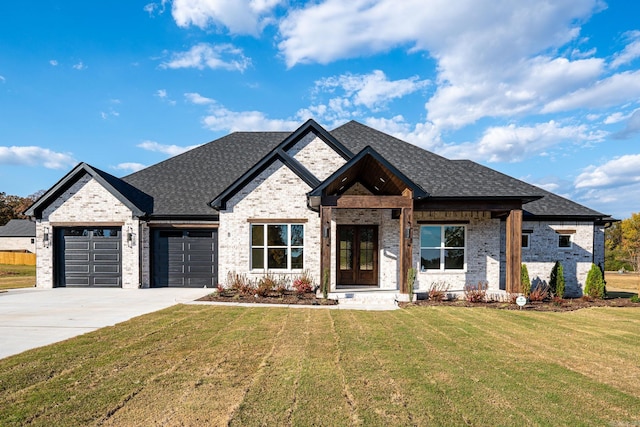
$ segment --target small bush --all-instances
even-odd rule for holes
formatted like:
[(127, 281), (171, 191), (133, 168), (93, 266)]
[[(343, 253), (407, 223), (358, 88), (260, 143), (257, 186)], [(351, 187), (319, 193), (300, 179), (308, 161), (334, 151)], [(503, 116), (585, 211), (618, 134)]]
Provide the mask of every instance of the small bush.
[(407, 281), (408, 291), (409, 301), (413, 303), (414, 291), (414, 287), (416, 276), (417, 273), (415, 268), (409, 268), (407, 272)]
[(245, 295), (254, 295), (256, 290), (256, 283), (243, 274), (238, 274), (234, 272), (229, 272), (227, 276), (227, 282), (226, 287), (240, 294)]
[(330, 287), (329, 280), (330, 279), (329, 274), (330, 269), (325, 267), (324, 271), (324, 275), (322, 287), (323, 298), (326, 299), (328, 298), (329, 288)]
[(548, 299), (550, 294), (549, 290), (549, 286), (548, 286), (544, 284), (541, 284), (532, 289), (529, 296), (529, 300), (532, 301), (544, 301)]
[(551, 294), (559, 297), (564, 298), (565, 282), (562, 264), (558, 261), (556, 261), (550, 275), (550, 279), (549, 284)]
[(480, 281), (477, 285), (465, 285), (464, 292), (465, 299), (469, 302), (475, 303), (484, 302), (486, 298), (486, 292), (488, 287), (488, 283)]
[(521, 293), (526, 296), (528, 297), (531, 291), (531, 284), (526, 264), (522, 264), (521, 267)]
[(261, 297), (265, 297), (269, 295), (269, 293), (273, 290), (278, 286), (278, 282), (276, 278), (268, 273), (262, 277), (258, 282), (257, 287), (255, 287), (255, 294)]
[(640, 297), (637, 295), (633, 295), (630, 299), (631, 302), (634, 303), (639, 303), (640, 301)]
[(293, 287), (297, 294), (302, 295), (302, 294), (312, 292), (313, 286), (313, 282), (307, 271), (305, 271), (298, 277), (293, 281)]
[(442, 281), (437, 282), (433, 282), (430, 287), (428, 294), (428, 299), (434, 301), (444, 301), (447, 297), (449, 286), (446, 282)]
[(601, 269), (596, 265), (592, 264), (591, 268), (588, 273), (586, 281), (584, 290), (584, 294), (596, 299), (601, 299), (605, 298), (606, 294), (606, 289), (604, 280)]

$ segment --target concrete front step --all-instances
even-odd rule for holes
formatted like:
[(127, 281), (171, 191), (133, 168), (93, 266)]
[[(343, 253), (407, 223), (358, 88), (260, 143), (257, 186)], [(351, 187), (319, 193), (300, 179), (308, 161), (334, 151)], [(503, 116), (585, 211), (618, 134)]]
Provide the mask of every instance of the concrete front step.
[(329, 293), (328, 298), (334, 299), (338, 299), (338, 305), (347, 308), (377, 310), (390, 310), (398, 308), (397, 301), (402, 299), (397, 290), (388, 291), (376, 290), (366, 291), (355, 289), (341, 289)]

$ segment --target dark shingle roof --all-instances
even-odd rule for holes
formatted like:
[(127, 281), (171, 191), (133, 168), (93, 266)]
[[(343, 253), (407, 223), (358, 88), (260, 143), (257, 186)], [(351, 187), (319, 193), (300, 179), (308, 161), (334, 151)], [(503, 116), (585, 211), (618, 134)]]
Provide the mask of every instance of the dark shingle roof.
[(214, 216), (218, 213), (207, 204), (212, 200), (267, 154), (291, 133), (289, 132), (236, 132), (122, 178), (122, 180), (134, 186), (153, 198), (153, 216), (183, 215), (188, 216)]
[[(524, 205), (525, 210), (531, 214), (542, 216), (579, 216), (602, 217), (600, 213), (549, 192), (468, 160), (450, 160), (352, 120), (329, 133), (354, 154), (370, 146), (390, 163), (433, 197), (452, 198), (520, 198), (527, 200), (542, 198)], [(207, 205), (228, 188), (292, 134), (288, 132), (236, 132), (125, 177), (121, 180), (153, 198), (153, 216), (217, 216), (217, 212)]]
[(35, 222), (30, 221), (25, 219), (12, 219), (5, 225), (0, 227), (0, 237), (35, 237), (36, 233), (36, 227)]

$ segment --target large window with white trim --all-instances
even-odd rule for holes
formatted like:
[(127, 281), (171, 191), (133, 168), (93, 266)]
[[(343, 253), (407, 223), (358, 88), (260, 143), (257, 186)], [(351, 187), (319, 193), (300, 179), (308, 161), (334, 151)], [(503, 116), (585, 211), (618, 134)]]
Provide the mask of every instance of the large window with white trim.
[(304, 246), (304, 228), (303, 224), (251, 224), (251, 270), (300, 270), (304, 268), (303, 258)]
[(462, 225), (424, 225), (420, 227), (420, 245), (421, 271), (436, 270), (442, 271), (457, 270), (465, 270), (466, 266), (466, 226)]

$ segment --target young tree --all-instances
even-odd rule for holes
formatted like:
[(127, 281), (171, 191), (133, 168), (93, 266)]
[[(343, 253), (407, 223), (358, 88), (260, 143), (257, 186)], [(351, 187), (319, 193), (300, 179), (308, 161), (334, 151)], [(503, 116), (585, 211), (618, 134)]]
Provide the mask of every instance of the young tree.
[(628, 260), (633, 267), (634, 271), (638, 271), (640, 264), (640, 213), (633, 213), (631, 217), (622, 221), (620, 225), (622, 234), (621, 247), (627, 257)]
[(564, 299), (565, 282), (562, 264), (558, 261), (556, 261), (550, 275), (549, 287), (553, 295)]
[(527, 297), (529, 297), (529, 296), (531, 292), (531, 284), (526, 264), (522, 264), (521, 267), (521, 293)]
[(588, 273), (584, 289), (584, 294), (594, 298), (603, 299), (606, 295), (606, 288), (603, 276), (602, 271), (596, 264), (592, 264), (590, 271)]

